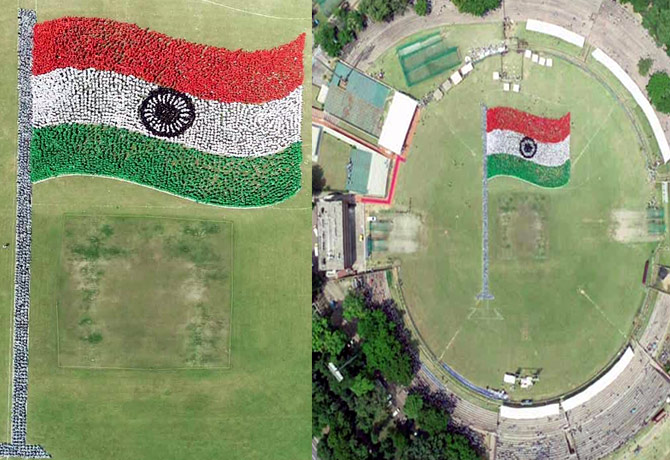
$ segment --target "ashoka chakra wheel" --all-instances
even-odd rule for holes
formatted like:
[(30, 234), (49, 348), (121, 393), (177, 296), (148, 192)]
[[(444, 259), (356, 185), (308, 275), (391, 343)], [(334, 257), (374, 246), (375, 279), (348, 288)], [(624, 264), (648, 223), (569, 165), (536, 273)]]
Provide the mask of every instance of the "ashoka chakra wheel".
[(154, 135), (164, 137), (174, 137), (179, 135), (186, 131), (193, 123), (195, 119), (195, 108), (193, 102), (189, 96), (175, 90), (167, 88), (158, 88), (150, 92), (148, 96), (144, 99), (139, 109), (139, 113), (142, 124)]

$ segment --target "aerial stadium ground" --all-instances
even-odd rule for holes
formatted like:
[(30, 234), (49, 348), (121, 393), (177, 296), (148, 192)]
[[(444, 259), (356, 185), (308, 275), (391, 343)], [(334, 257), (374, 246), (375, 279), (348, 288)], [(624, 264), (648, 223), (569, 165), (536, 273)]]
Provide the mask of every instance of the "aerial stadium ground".
[[(531, 389), (511, 392), (511, 400), (554, 398), (576, 389), (607, 367), (627, 343), (646, 293), (641, 283), (642, 268), (659, 241), (634, 229), (644, 225), (646, 207), (653, 200), (660, 201), (659, 189), (648, 178), (646, 163), (659, 157), (648, 124), (621, 85), (587, 53), (574, 46), (524, 30), (524, 24), (517, 24), (514, 34), (528, 41), (528, 48), (554, 59), (551, 69), (534, 63), (513, 49), (506, 57), (490, 57), (476, 64), (473, 72), (438, 101), (432, 101), (422, 110), (421, 121), (398, 179), (394, 208), (418, 214), (422, 222), (417, 253), (392, 255), (400, 264), (400, 275), (407, 308), (424, 342), (434, 356), (480, 387), (502, 388), (503, 373), (538, 369), (540, 381)], [(481, 289), (482, 169), (482, 125), (480, 104), (512, 107), (554, 119), (571, 112), (571, 177), (567, 186), (548, 190), (508, 177), (496, 177), (489, 182), (490, 284), (495, 299), (488, 302), (474, 299)], [(416, 39), (415, 35), (396, 44), (377, 60), (372, 71), (384, 70), (386, 83), (421, 98), (447, 79), (451, 71), (408, 88), (396, 55), (396, 47)], [(440, 29), (449, 45), (458, 45), (462, 56), (471, 48), (499, 43), (503, 40), (501, 24), (448, 26)], [(503, 92), (502, 83), (491, 78), (494, 71), (523, 72), (520, 93)], [(627, 216), (633, 216), (633, 226), (627, 225)]]
[[(303, 188), (296, 196), (274, 207), (236, 210), (197, 203), (134, 184), (98, 177), (61, 177), (34, 185), (28, 442), (42, 445), (55, 459), (82, 460), (118, 458), (167, 459), (204, 458), (256, 459), (267, 458), (292, 460), (307, 455), (310, 435), (309, 378), (309, 320), (302, 307), (309, 302), (309, 261), (294, 248), (308, 247), (309, 197), (309, 169), (303, 159)], [(141, 3), (54, 1), (27, 2), (20, 6), (36, 9), (40, 21), (68, 15), (104, 17), (125, 21), (195, 42), (230, 48), (261, 49), (286, 43), (309, 28), (309, 18), (295, 19), (299, 10), (308, 10), (305, 2), (224, 2), (232, 8), (209, 2), (151, 1)], [(0, 399), (9, 402), (0, 408), (0, 440), (9, 441), (9, 412), (13, 290), (17, 104), (15, 71), (6, 71), (0, 80), (4, 104), (0, 124), (0, 210), (0, 238), (11, 246), (0, 252), (0, 366)], [(2, 13), (2, 61), (6, 69), (16, 69), (17, 11), (6, 7)], [(308, 146), (309, 134), (305, 124), (302, 138)], [(88, 304), (90, 315), (80, 314)]]

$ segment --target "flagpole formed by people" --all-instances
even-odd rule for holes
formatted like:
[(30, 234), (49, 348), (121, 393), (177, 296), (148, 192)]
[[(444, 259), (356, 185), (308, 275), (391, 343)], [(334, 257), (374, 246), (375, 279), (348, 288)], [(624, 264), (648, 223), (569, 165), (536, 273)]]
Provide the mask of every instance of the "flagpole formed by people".
[(482, 288), (480, 292), (476, 297), (479, 300), (493, 300), (494, 296), (489, 289), (489, 285), (488, 270), (489, 266), (488, 215), (488, 176), (487, 153), (487, 106), (482, 104), (481, 108), (482, 112), (483, 153), (482, 160)]

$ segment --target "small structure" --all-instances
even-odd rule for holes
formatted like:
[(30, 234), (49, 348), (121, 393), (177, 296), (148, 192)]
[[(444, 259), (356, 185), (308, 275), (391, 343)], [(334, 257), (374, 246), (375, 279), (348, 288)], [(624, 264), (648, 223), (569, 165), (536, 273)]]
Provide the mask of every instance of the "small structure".
[(440, 86), (441, 91), (446, 94), (451, 88), (452, 86), (452, 84), (451, 82), (448, 78), (447, 80), (443, 82)]
[(533, 63), (538, 63), (539, 59), (539, 55), (533, 53), (531, 59)]
[(331, 373), (336, 379), (338, 382), (342, 382), (344, 378), (343, 377), (341, 373), (335, 365), (331, 362), (328, 362), (328, 367)]
[(538, 62), (541, 66), (545, 66), (546, 60), (544, 57), (539, 57)]
[(530, 59), (532, 56), (532, 51), (530, 49), (526, 49), (524, 53), (524, 57), (528, 59)]
[(457, 71), (453, 73), (450, 78), (451, 82), (454, 86), (458, 84), (462, 81), (463, 78), (462, 77), (458, 71)]
[(527, 376), (520, 379), (520, 386), (522, 389), (526, 389), (532, 387), (534, 383), (533, 377), (529, 376)]
[(497, 72), (493, 72), (493, 80), (495, 81), (500, 80), (500, 76), (499, 72), (495, 71)]
[(512, 88), (514, 92), (519, 93), (520, 91), (520, 85), (518, 84), (513, 84), (513, 88)]
[(553, 59), (551, 58), (547, 58), (546, 61), (546, 66), (548, 67), (552, 67), (553, 65)]
[(461, 66), (460, 72), (462, 76), (465, 76), (471, 72), (474, 68), (472, 63), (471, 62), (467, 62), (462, 68)]
[(663, 181), (662, 184), (661, 188), (662, 190), (662, 199), (663, 203), (668, 203), (668, 199), (669, 195), (668, 190), (668, 181)]
[(505, 373), (503, 378), (503, 382), (507, 384), (514, 385), (516, 382), (516, 377), (514, 374), (506, 373)]
[(312, 124), (312, 162), (318, 162), (318, 157), (321, 138), (322, 132), (323, 132), (322, 127), (314, 124)]
[(441, 100), (443, 96), (443, 95), (442, 91), (438, 88), (433, 92), (433, 98), (437, 101)]
[(508, 92), (510, 89), (510, 84), (506, 82), (504, 83), (503, 84), (503, 91)]
[(321, 84), (319, 93), (317, 97), (317, 102), (321, 104), (324, 104), (326, 100), (328, 94), (329, 88), (326, 84)]

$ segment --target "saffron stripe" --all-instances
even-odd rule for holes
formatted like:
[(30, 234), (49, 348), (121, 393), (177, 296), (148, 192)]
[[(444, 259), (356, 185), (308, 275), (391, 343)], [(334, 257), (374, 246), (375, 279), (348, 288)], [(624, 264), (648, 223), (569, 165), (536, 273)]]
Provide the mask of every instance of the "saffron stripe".
[(532, 138), (537, 142), (550, 143), (560, 142), (570, 135), (570, 112), (558, 119), (544, 118), (511, 108), (507, 107), (494, 107), (487, 110), (486, 119), (486, 126), (487, 132), (498, 130), (512, 130)]
[(292, 42), (272, 49), (255, 51), (231, 50), (193, 43), (142, 28), (137, 25), (99, 18), (65, 17), (36, 24), (34, 31), (33, 74), (38, 75), (50, 72), (57, 68), (72, 67), (79, 69), (93, 68), (137, 77), (154, 84), (175, 89), (201, 98), (223, 102), (261, 103), (286, 97), (303, 82), (302, 56), (306, 34), (301, 35)]

